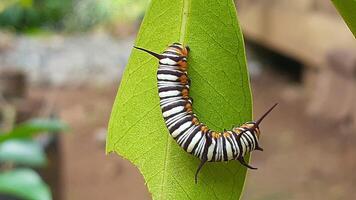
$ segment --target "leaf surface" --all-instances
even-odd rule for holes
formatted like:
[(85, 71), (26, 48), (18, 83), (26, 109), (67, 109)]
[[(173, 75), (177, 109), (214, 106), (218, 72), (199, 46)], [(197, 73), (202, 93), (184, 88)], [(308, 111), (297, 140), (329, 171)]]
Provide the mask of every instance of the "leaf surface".
[[(189, 46), (191, 50), (188, 60), (189, 67), (188, 71), (191, 82), (190, 96), (194, 99), (193, 108), (200, 120), (215, 130), (229, 129), (234, 125), (251, 120), (251, 96), (242, 35), (238, 24), (235, 7), (232, 0), (218, 0), (214, 1), (194, 0), (152, 0), (139, 31), (135, 45), (160, 53), (169, 45), (174, 42), (180, 42)], [(169, 134), (164, 122), (159, 105), (159, 101), (156, 76), (158, 61), (154, 58), (140, 51), (133, 50), (123, 76), (119, 90), (113, 107), (109, 125), (109, 133), (107, 139), (107, 152), (116, 152), (136, 165), (143, 175), (150, 191), (154, 199), (239, 199), (243, 188), (247, 168), (241, 166), (237, 161), (217, 163), (209, 163), (204, 166), (198, 177), (198, 184), (194, 184), (194, 175), (200, 160), (189, 154), (179, 147)]]
[(351, 31), (353, 34), (355, 38), (356, 36), (356, 0), (332, 0), (332, 1), (334, 5), (337, 9), (341, 15)]

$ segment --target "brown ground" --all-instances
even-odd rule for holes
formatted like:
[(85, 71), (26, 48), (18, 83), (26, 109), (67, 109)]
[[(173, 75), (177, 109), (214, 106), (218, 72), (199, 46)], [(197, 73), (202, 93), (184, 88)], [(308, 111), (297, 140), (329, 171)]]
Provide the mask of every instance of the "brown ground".
[[(305, 115), (304, 109), (306, 105), (303, 88), (297, 83), (292, 84), (285, 78), (266, 72), (259, 81), (253, 79), (254, 107), (256, 116), (258, 116), (275, 102), (280, 102), (279, 107), (262, 124), (262, 136), (261, 143), (265, 150), (264, 152), (257, 152), (253, 154), (252, 165), (258, 167), (258, 171), (249, 171), (243, 199), (249, 200), (310, 199), (316, 200), (333, 199), (356, 199), (356, 195), (353, 191), (356, 184), (356, 174), (352, 172), (356, 167), (355, 151), (353, 147), (356, 136), (339, 132), (339, 129), (327, 123), (312, 119)], [(102, 89), (94, 88), (65, 88), (53, 90), (43, 89), (33, 89), (31, 96), (44, 96), (48, 101), (55, 102), (55, 107), (59, 110), (61, 118), (69, 123), (72, 131), (61, 136), (63, 160), (63, 185), (64, 199), (68, 200), (129, 199), (151, 199), (145, 186), (144, 181), (137, 169), (128, 162), (115, 155), (106, 156), (104, 141), (99, 139), (101, 134), (106, 128), (116, 91), (116, 85), (111, 88)]]

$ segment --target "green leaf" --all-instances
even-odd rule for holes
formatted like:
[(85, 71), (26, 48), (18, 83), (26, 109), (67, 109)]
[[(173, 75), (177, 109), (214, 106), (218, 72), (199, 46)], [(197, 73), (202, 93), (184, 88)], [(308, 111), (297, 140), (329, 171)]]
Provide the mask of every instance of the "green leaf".
[(353, 33), (354, 37), (356, 37), (356, 0), (332, 0), (332, 1), (334, 5), (337, 9), (347, 24), (352, 33)]
[(38, 142), (31, 140), (8, 140), (0, 144), (0, 162), (11, 162), (15, 164), (26, 165), (30, 166), (35, 167), (45, 166), (47, 162), (46, 156), (42, 147)]
[[(196, 0), (152, 0), (137, 37), (136, 46), (143, 47), (152, 51), (161, 52), (171, 43), (179, 41), (189, 45), (191, 50), (188, 60), (189, 66), (188, 72), (191, 80), (191, 86), (190, 93), (194, 100), (193, 107), (201, 121), (213, 129), (221, 131), (225, 128), (229, 129), (234, 125), (251, 120), (252, 110), (251, 96), (242, 35), (237, 19), (235, 7), (232, 0), (218, 0), (214, 1)], [(150, 191), (154, 199), (237, 199), (241, 196), (247, 168), (241, 166), (237, 161), (218, 163), (209, 163), (204, 166), (198, 178), (198, 184), (194, 184), (194, 174), (201, 160), (189, 154), (179, 147), (169, 134), (164, 122), (159, 105), (156, 75), (158, 63), (157, 59), (137, 50), (133, 50), (123, 77), (113, 108), (109, 126), (109, 132), (107, 140), (107, 152), (116, 152), (136, 165), (143, 175)]]
[(5, 172), (0, 172), (0, 194), (4, 194), (9, 195), (27, 200), (52, 200), (51, 193), (48, 186), (44, 183), (39, 175), (34, 171), (30, 169), (16, 169), (16, 170)]
[(7, 133), (0, 135), (0, 142), (2, 142), (9, 139), (18, 138), (27, 138), (40, 133), (53, 133), (66, 130), (68, 128), (67, 125), (62, 122), (58, 120), (48, 119), (35, 119), (24, 123), (17, 126), (11, 131)]

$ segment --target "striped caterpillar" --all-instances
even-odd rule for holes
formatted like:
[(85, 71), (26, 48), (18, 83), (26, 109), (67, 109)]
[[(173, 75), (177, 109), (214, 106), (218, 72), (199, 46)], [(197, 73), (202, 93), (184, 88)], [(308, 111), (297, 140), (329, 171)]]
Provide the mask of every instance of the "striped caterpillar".
[(232, 160), (237, 160), (246, 167), (252, 169), (258, 169), (248, 165), (245, 161), (244, 156), (248, 153), (254, 150), (264, 151), (259, 145), (258, 139), (260, 135), (259, 124), (272, 110), (278, 104), (275, 104), (263, 115), (257, 121), (247, 122), (240, 126), (233, 127), (231, 130), (225, 130), (222, 132), (218, 132), (211, 130), (199, 120), (192, 110), (192, 100), (189, 96), (190, 81), (187, 72), (187, 57), (190, 50), (188, 46), (184, 46), (179, 43), (172, 43), (161, 55), (139, 47), (134, 47), (159, 59), (159, 65), (157, 73), (158, 87), (158, 91), (160, 99), (160, 105), (165, 122), (170, 134), (185, 151), (199, 158), (201, 161), (195, 174), (195, 181), (197, 184), (197, 177), (200, 170), (207, 161), (212, 162), (216, 162)]

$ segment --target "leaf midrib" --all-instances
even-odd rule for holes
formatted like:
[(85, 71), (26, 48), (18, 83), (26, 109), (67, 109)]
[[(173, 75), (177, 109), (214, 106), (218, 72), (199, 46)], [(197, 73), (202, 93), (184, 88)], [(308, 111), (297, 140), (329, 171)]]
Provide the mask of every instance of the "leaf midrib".
[[(167, 139), (165, 153), (164, 165), (163, 172), (163, 177), (161, 183), (161, 187), (160, 191), (161, 191), (160, 197), (159, 199), (163, 200), (168, 198), (165, 198), (165, 191), (164, 191), (166, 187), (165, 186), (167, 181), (167, 177), (168, 155), (172, 144), (170, 136), (167, 136)], [(186, 36), (186, 32), (187, 28), (189, 11), (189, 0), (183, 0), (182, 18), (181, 23), (180, 35), (179, 42), (183, 44), (184, 44), (184, 40)]]
[(182, 18), (180, 34), (180, 39), (178, 40), (182, 43), (184, 43), (184, 38), (185, 40), (188, 19), (189, 11), (189, 0), (183, 0), (183, 1)]

